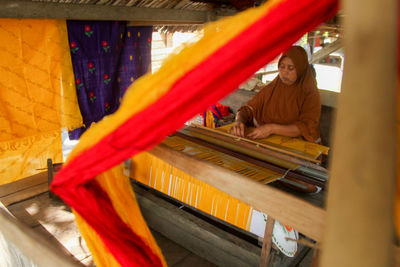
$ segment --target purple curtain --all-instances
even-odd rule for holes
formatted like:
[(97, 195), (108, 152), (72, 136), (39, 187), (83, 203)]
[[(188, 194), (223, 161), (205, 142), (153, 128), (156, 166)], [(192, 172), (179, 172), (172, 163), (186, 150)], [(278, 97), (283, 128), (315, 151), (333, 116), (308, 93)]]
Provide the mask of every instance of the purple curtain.
[(70, 139), (78, 139), (81, 135), (93, 122), (97, 122), (107, 115), (111, 114), (117, 110), (120, 104), (120, 101), (129, 85), (141, 76), (151, 70), (151, 50), (152, 30), (152, 26), (134, 27), (128, 27), (126, 22), (94, 21), (67, 21), (67, 25), (72, 62), (75, 78), (76, 87), (79, 105), (85, 127), (80, 128), (69, 132)]

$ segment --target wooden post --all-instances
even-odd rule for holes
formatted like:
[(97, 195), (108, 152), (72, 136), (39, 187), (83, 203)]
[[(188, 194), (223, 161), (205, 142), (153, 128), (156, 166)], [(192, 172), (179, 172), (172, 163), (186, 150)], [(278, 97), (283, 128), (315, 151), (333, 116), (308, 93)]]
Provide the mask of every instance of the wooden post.
[(394, 232), (393, 213), (396, 161), (396, 102), (396, 49), (397, 29), (396, 25), (398, 1), (376, 1), (344, 0), (343, 5), (345, 16), (344, 26), (345, 68), (342, 91), (339, 99), (336, 125), (334, 135), (332, 167), (327, 202), (327, 214), (322, 248), (321, 263), (323, 267), (370, 266), (391, 266), (392, 261)]
[(264, 235), (263, 244), (261, 252), (261, 256), (260, 260), (259, 267), (266, 267), (268, 264), (270, 256), (270, 253), (272, 245), (272, 235), (275, 222), (275, 221), (272, 217), (268, 216), (266, 223)]
[(312, 260), (310, 267), (318, 267), (319, 253), (319, 247), (320, 246), (316, 245), (313, 251)]

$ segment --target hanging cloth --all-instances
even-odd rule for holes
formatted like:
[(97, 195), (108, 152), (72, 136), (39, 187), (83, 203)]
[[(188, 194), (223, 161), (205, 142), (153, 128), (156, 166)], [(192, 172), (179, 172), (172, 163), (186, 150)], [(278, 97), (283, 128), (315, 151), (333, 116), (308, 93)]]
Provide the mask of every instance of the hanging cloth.
[(61, 141), (61, 127), (71, 130), (82, 126), (82, 118), (79, 112), (69, 51), (65, 20), (11, 19), (0, 19), (0, 67), (1, 72), (0, 81), (0, 184), (8, 183), (40, 172), (47, 167), (47, 159), (51, 158), (54, 162), (62, 162)]
[(79, 105), (85, 126), (81, 128), (69, 132), (70, 139), (78, 140), (82, 133), (94, 123), (98, 122), (105, 116), (112, 114), (118, 109), (120, 102), (128, 87), (138, 78), (150, 70), (151, 62), (151, 50), (152, 30), (152, 26), (134, 27), (127, 27), (127, 22), (109, 21), (67, 21), (68, 34), (73, 68), (75, 76), (76, 93), (78, 97)]

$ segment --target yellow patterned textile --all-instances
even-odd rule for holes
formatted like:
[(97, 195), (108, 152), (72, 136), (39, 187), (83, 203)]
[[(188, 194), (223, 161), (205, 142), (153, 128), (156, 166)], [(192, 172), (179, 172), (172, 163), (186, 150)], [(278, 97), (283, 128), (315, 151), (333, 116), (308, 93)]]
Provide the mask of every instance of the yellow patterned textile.
[[(315, 159), (322, 154), (327, 155), (329, 150), (329, 147), (306, 141), (299, 138), (295, 138), (282, 136), (278, 135), (272, 135), (264, 139), (256, 140), (258, 142), (278, 148), (297, 153), (301, 155), (307, 156), (311, 159)], [(229, 128), (231, 128), (233, 124), (229, 124), (222, 127), (215, 129), (223, 132), (227, 132)], [(252, 127), (247, 127), (250, 128)]]
[(74, 77), (69, 51), (67, 31), (65, 21), (57, 20), (15, 19), (0, 19), (0, 69), (2, 74), (0, 78), (0, 163), (0, 184), (5, 184), (36, 173), (42, 168), (46, 168), (46, 158), (52, 158), (54, 163), (62, 161), (60, 132), (62, 127), (72, 129), (83, 126), (76, 95)]
[(227, 194), (191, 176), (147, 152), (144, 152), (132, 158), (131, 177), (135, 177), (136, 180), (189, 205), (193, 207), (234, 225), (242, 229), (249, 231), (253, 209), (247, 204), (234, 198)]

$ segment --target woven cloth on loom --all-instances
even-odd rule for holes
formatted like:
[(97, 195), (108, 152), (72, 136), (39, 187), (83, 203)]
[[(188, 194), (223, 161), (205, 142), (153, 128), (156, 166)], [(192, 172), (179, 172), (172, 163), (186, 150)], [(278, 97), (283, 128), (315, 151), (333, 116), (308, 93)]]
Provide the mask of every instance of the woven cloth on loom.
[[(131, 177), (133, 177), (138, 181), (170, 196), (191, 206), (245, 230), (249, 232), (252, 212), (252, 208), (244, 202), (240, 201), (217, 189), (193, 177), (146, 152), (144, 152), (132, 158)], [(273, 181), (282, 176), (282, 174), (244, 161), (231, 156), (197, 144), (176, 136), (165, 138), (163, 143), (169, 147), (195, 157), (199, 159), (208, 161), (265, 184)]]
[[(108, 251), (114, 256), (115, 262), (123, 266), (163, 266), (163, 259), (156, 249), (136, 233), (136, 229), (130, 228), (121, 217), (117, 216), (116, 210), (121, 211), (118, 203), (112, 202), (108, 196), (113, 185), (102, 186), (96, 176), (108, 170), (128, 158), (157, 144), (191, 118), (235, 89), (255, 72), (283, 51), (288, 48), (306, 32), (334, 15), (337, 10), (337, 0), (276, 0), (270, 1), (259, 7), (247, 10), (237, 15), (207, 25), (204, 29), (204, 36), (197, 42), (183, 49), (176, 56), (169, 58), (157, 72), (151, 75), (145, 75), (130, 86), (117, 112), (101, 121), (83, 135), (79, 144), (70, 155), (67, 163), (55, 178), (52, 184), (52, 190), (57, 194), (81, 216), (82, 222), (92, 234), (98, 235), (103, 242), (94, 245)], [(96, 260), (96, 266), (107, 266), (100, 260)], [(127, 187), (120, 190), (132, 190)]]
[[(305, 141), (299, 138), (294, 138), (277, 135), (272, 135), (264, 139), (256, 140), (258, 142), (278, 148), (296, 151), (294, 152), (299, 153), (307, 155), (311, 158), (315, 159), (322, 154), (327, 155), (329, 150), (329, 147)], [(232, 127), (232, 124), (215, 129), (222, 132), (227, 133), (229, 128)]]

